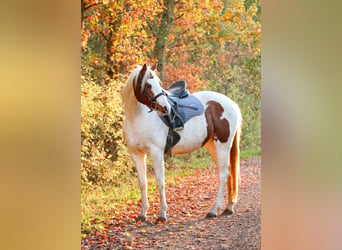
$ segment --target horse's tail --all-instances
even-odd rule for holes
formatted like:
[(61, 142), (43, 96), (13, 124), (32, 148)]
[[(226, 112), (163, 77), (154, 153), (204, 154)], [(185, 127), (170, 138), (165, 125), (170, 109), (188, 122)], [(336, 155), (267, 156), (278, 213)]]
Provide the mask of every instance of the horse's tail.
[(237, 201), (238, 193), (238, 189), (240, 178), (240, 151), (239, 147), (240, 143), (240, 137), (241, 129), (239, 126), (234, 136), (232, 146), (230, 152), (230, 161), (229, 166), (230, 174), (228, 180), (228, 203), (231, 204), (235, 204)]

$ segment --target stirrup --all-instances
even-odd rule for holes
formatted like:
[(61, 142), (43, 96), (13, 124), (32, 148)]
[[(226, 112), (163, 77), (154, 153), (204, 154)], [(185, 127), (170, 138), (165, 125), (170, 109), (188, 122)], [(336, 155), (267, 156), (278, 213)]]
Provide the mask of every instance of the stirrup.
[(182, 124), (181, 126), (173, 128), (173, 131), (177, 132), (183, 130), (184, 129), (184, 125)]
[[(179, 131), (184, 129), (184, 122), (181, 116), (178, 113), (174, 114), (174, 115), (171, 121), (171, 122), (173, 129), (173, 131)], [(176, 127), (175, 125), (175, 121), (177, 117), (178, 118), (181, 124), (181, 125)]]

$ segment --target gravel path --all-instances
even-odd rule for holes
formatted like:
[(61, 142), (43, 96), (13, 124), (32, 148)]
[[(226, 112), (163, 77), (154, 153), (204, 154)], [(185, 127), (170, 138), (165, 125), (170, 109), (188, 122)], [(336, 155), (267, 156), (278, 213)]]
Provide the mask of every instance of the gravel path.
[[(82, 249), (133, 249), (140, 248), (163, 249), (236, 249), (240, 250), (249, 249), (261, 249), (260, 227), (261, 221), (261, 205), (260, 201), (261, 187), (261, 157), (241, 161), (241, 182), (238, 202), (235, 207), (235, 214), (227, 216), (221, 214), (225, 208), (225, 206), (218, 212), (219, 216), (212, 219), (204, 219), (215, 200), (218, 185), (216, 173), (213, 168), (197, 171), (195, 175), (182, 177), (175, 184), (166, 186), (166, 193), (168, 204), (168, 221), (164, 224), (154, 224), (158, 210), (159, 200), (151, 201), (148, 213), (148, 221), (143, 223), (136, 223), (128, 210), (127, 221), (117, 221), (113, 219), (112, 223), (108, 224), (103, 232), (97, 232), (82, 241)], [(140, 206), (136, 205), (136, 209), (138, 212)], [(226, 194), (223, 201), (227, 201)]]

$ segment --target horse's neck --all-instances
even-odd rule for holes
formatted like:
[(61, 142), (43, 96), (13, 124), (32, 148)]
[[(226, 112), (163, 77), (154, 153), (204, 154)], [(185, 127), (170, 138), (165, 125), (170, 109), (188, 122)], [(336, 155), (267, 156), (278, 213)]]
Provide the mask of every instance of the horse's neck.
[(143, 119), (142, 115), (145, 110), (146, 109), (144, 105), (138, 102), (135, 97), (134, 94), (131, 94), (125, 101), (124, 107), (125, 117), (126, 115), (126, 120), (133, 121), (131, 122), (138, 120), (136, 119), (140, 117)]

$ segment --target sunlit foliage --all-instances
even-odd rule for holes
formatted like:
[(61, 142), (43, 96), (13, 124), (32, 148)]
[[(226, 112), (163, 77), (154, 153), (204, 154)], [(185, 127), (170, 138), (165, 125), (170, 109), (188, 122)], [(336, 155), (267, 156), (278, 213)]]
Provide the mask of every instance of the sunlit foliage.
[[(82, 162), (82, 182), (89, 183), (117, 182), (134, 172), (122, 138), (122, 129), (121, 90), (130, 72), (136, 64), (151, 63), (161, 59), (165, 65), (163, 73), (163, 84), (165, 88), (173, 82), (181, 79), (185, 80), (190, 91), (211, 90), (224, 93), (238, 103), (241, 108), (243, 116), (242, 138), (241, 145), (242, 150), (260, 150), (260, 104), (261, 40), (260, 5), (258, 0), (224, 0), (220, 1), (196, 0), (148, 0), (144, 1), (126, 0), (82, 0), (81, 46), (82, 54), (81, 106), (82, 116), (81, 130), (82, 142), (81, 150)], [(158, 32), (161, 26), (163, 8), (175, 3), (173, 13), (168, 13), (173, 16), (170, 31), (166, 38), (165, 56), (158, 58), (155, 54), (156, 42), (164, 32)]]

